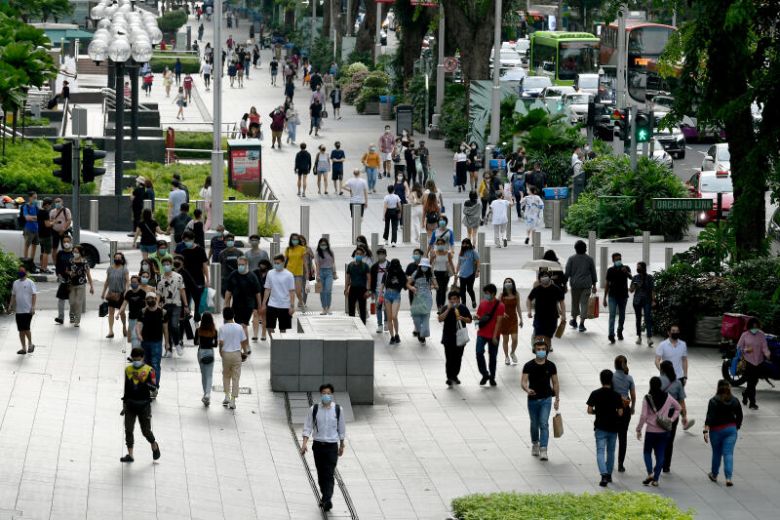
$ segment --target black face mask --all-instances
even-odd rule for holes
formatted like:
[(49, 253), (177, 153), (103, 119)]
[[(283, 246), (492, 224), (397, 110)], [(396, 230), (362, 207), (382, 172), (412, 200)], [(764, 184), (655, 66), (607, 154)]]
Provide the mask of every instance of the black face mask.
[(671, 333), (670, 335), (671, 339), (677, 340), (678, 338), (679, 340), (680, 334), (678, 333)]

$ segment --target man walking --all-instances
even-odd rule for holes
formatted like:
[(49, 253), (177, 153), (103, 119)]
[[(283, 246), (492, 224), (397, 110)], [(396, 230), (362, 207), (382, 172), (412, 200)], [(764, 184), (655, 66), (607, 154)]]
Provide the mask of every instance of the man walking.
[(285, 268), (285, 255), (279, 254), (273, 258), (273, 270), (266, 275), (261, 311), (267, 321), (266, 328), (272, 335), (278, 321), (280, 334), (291, 328), (292, 318), (294, 311), (295, 283), (293, 274)]
[(160, 449), (151, 428), (151, 419), (152, 415), (151, 402), (157, 390), (157, 374), (153, 368), (144, 362), (145, 352), (143, 348), (133, 347), (130, 356), (131, 362), (125, 369), (123, 404), (123, 409), (127, 455), (123, 456), (119, 461), (126, 463), (134, 462), (133, 452), (134, 446), (134, 429), (137, 418), (143, 435), (151, 445), (154, 460), (158, 460), (160, 456)]
[(687, 382), (688, 362), (686, 342), (680, 338), (680, 330), (678, 325), (674, 324), (669, 328), (669, 337), (658, 345), (656, 350), (655, 363), (656, 367), (660, 370), (660, 366), (663, 361), (671, 361), (677, 377), (684, 386)]
[(624, 339), (623, 334), (623, 330), (625, 319), (625, 311), (628, 298), (628, 283), (632, 278), (630, 268), (622, 263), (622, 255), (619, 253), (612, 253), (613, 266), (608, 269), (606, 275), (606, 285), (604, 293), (604, 306), (609, 308), (609, 315), (608, 338), (611, 344), (615, 344), (615, 319), (618, 314), (617, 338), (622, 341)]
[(220, 327), (218, 332), (219, 352), (222, 359), (223, 381), (223, 386), (225, 397), (222, 404), (230, 409), (236, 409), (235, 402), (239, 394), (241, 369), (242, 362), (246, 360), (248, 348), (248, 337), (243, 327), (234, 322), (234, 312), (232, 308), (227, 307), (223, 309), (223, 318), (224, 324)]
[(605, 369), (600, 372), (601, 387), (591, 393), (587, 401), (587, 413), (595, 416), (594, 426), (596, 445), (596, 457), (601, 479), (598, 485), (605, 487), (612, 482), (617, 434), (620, 428), (620, 419), (623, 414), (623, 405), (622, 396), (612, 389), (613, 374), (611, 370)]
[[(499, 333), (505, 312), (504, 304), (500, 300), (496, 299), (497, 289), (494, 284), (488, 284), (483, 288), (484, 296), (476, 312), (476, 316), (479, 328), (477, 336), (476, 353), (478, 368), (482, 376), (480, 385), (484, 385), (489, 381), (491, 386), (498, 385), (495, 379), (499, 338)], [(486, 344), (489, 352), (489, 365), (486, 367), (484, 355)]]
[(26, 269), (21, 265), (18, 270), (18, 279), (13, 282), (11, 298), (9, 308), (15, 310), (15, 317), (21, 345), (21, 349), (16, 353), (20, 355), (34, 352), (35, 347), (31, 339), (31, 321), (34, 314), (38, 291), (34, 282), (27, 277)]
[[(56, 197), (54, 200), (53, 208), (50, 212), (50, 219), (52, 223), (52, 259), (56, 260), (56, 256), (64, 237), (68, 235), (72, 222), (71, 213), (69, 209), (64, 206), (62, 198)], [(140, 211), (138, 218), (140, 222)], [(134, 230), (136, 226), (134, 221)]]
[(529, 319), (533, 318), (533, 337), (544, 339), (551, 352), (552, 349), (551, 341), (558, 325), (558, 317), (565, 321), (565, 299), (563, 291), (553, 283), (549, 272), (545, 271), (540, 274), (539, 285), (533, 288), (527, 298), (526, 306)]
[(272, 149), (274, 149), (277, 143), (280, 150), (282, 145), (281, 140), (283, 131), (285, 126), (286, 118), (285, 112), (281, 106), (277, 106), (269, 115), (271, 120), (270, 127), (272, 134)]
[(245, 335), (248, 336), (247, 328), (255, 310), (261, 308), (261, 286), (255, 274), (250, 271), (248, 259), (246, 256), (240, 256), (238, 260), (237, 270), (229, 276), (226, 283), (225, 306), (233, 309), (235, 322), (241, 325)]
[(48, 197), (43, 199), (41, 210), (38, 215), (39, 240), (40, 244), (40, 271), (44, 274), (54, 274), (48, 269), (49, 259), (52, 252), (52, 232), (51, 210), (52, 200)]
[(24, 220), (23, 233), (24, 244), (23, 259), (29, 259), (34, 267), (34, 261), (36, 249), (39, 244), (38, 225), (37, 216), (38, 212), (37, 201), (37, 193), (31, 191), (28, 195), (28, 202), (22, 206), (21, 215)]
[(334, 476), (338, 460), (344, 453), (345, 443), (345, 419), (340, 406), (333, 403), (334, 387), (329, 382), (320, 386), (320, 403), (312, 405), (306, 417), (303, 430), (303, 441), (300, 449), (302, 456), (307, 452), (309, 438), (313, 440), (312, 447), (322, 499), (319, 506), (326, 512), (332, 509), (332, 499), (334, 484)]
[(175, 179), (171, 182), (172, 188), (169, 194), (168, 201), (168, 221), (169, 223), (181, 208), (181, 206), (187, 202), (187, 195), (185, 191), (180, 188), (180, 182)]
[(528, 409), (530, 420), (532, 447), (532, 456), (538, 456), (543, 462), (548, 460), (547, 448), (549, 437), (549, 417), (552, 406), (557, 411), (559, 407), (559, 384), (556, 365), (547, 359), (548, 349), (544, 338), (538, 336), (534, 341), (534, 358), (525, 364), (522, 371), (521, 386), (528, 395)]
[(574, 245), (576, 254), (568, 258), (565, 270), (565, 276), (571, 286), (571, 319), (569, 323), (572, 328), (577, 328), (577, 317), (580, 316), (579, 332), (586, 332), (584, 322), (588, 314), (588, 301), (591, 293), (596, 294), (597, 275), (594, 260), (586, 254), (587, 246), (582, 240), (578, 240)]
[(182, 277), (185, 284), (185, 290), (188, 295), (188, 301), (191, 299), (193, 303), (194, 322), (200, 322), (200, 304), (204, 290), (209, 284), (209, 269), (208, 258), (203, 247), (196, 242), (194, 232), (186, 229), (182, 235), (182, 239), (185, 247), (182, 253), (184, 267), (182, 272), (187, 274)]
[(146, 306), (136, 324), (136, 336), (141, 343), (141, 347), (144, 353), (143, 358), (145, 363), (153, 368), (156, 375), (155, 380), (155, 388), (151, 394), (151, 398), (155, 398), (159, 387), (161, 372), (160, 364), (162, 355), (163, 325), (165, 315), (165, 311), (158, 305), (157, 296), (155, 292), (150, 291), (146, 293), (145, 300)]
[(306, 189), (307, 179), (312, 167), (312, 161), (310, 153), (306, 149), (306, 143), (300, 143), (300, 150), (295, 157), (294, 167), (297, 178), (297, 196), (305, 198), (306, 196)]
[(395, 144), (395, 138), (390, 130), (390, 126), (386, 125), (383, 133), (379, 138), (379, 143), (383, 164), (384, 177), (389, 177), (392, 170), (392, 154)]

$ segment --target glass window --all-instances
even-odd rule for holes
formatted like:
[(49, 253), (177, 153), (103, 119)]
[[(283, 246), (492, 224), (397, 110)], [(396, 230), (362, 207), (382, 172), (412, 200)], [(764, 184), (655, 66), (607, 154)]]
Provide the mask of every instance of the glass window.
[(597, 43), (593, 42), (566, 42), (568, 43), (560, 43), (558, 80), (574, 80), (577, 74), (584, 73), (596, 73), (598, 69), (598, 62)]
[(7, 213), (0, 215), (0, 229), (5, 230), (17, 230), (17, 218), (18, 214)]
[(728, 147), (729, 146), (719, 146), (717, 149), (717, 160), (720, 161), (730, 161), (730, 153)]
[(534, 44), (533, 51), (533, 69), (536, 75), (553, 75), (554, 73), (556, 61), (556, 48), (547, 45)]
[(701, 192), (706, 193), (728, 192), (732, 192), (733, 190), (731, 177), (726, 176), (722, 177), (719, 177), (712, 175), (701, 176)]
[(630, 31), (628, 39), (628, 52), (646, 57), (649, 56), (657, 57), (662, 53), (672, 30), (668, 28), (660, 27), (641, 27)]

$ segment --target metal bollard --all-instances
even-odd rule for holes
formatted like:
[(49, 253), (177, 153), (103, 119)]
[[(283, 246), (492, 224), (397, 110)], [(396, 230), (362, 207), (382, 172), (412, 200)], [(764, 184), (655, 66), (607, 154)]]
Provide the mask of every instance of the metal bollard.
[(402, 207), (402, 242), (406, 244), (412, 242), (412, 230), (413, 226), (412, 219), (412, 208), (410, 204), (404, 204)]
[(463, 204), (459, 202), (453, 203), (452, 226), (455, 241), (459, 243), (462, 239), (462, 208)]
[(479, 294), (481, 295), (483, 290), (485, 286), (491, 283), (491, 264), (487, 263), (481, 262), (479, 268), (480, 273), (479, 280)]
[(428, 233), (426, 232), (421, 232), (419, 238), (419, 248), (423, 251), (424, 255), (427, 254), (428, 248)]
[(143, 209), (147, 209), (152, 210), (152, 201), (148, 199), (145, 199), (143, 202)]
[(596, 231), (589, 231), (588, 236), (588, 253), (595, 262), (596, 258)]
[(89, 206), (89, 215), (90, 213), (89, 227), (90, 231), (97, 233), (99, 229), (99, 201), (95, 199), (91, 199)]
[(486, 236), (485, 232), (478, 231), (477, 236), (477, 242), (476, 246), (477, 248), (477, 252), (481, 260), (484, 253), (485, 247), (485, 240)]
[(377, 233), (371, 233), (370, 244), (371, 242), (371, 251), (375, 253), (379, 246), (379, 234)]
[(280, 234), (274, 232), (273, 236), (273, 240), (270, 247), (271, 253), (271, 258), (279, 254), (281, 249), (280, 240)]
[(109, 243), (110, 253), (110, 257), (113, 262), (114, 255), (116, 255), (118, 248), (118, 242), (115, 240), (111, 240)]
[(248, 206), (248, 236), (256, 235), (258, 231), (258, 207), (257, 203), (250, 203)]
[(650, 262), (650, 231), (643, 231), (642, 236), (642, 258), (649, 270)]
[(666, 247), (665, 250), (665, 268), (669, 268), (671, 266), (673, 258), (674, 253), (673, 252), (673, 248), (671, 247)]
[(362, 204), (351, 204), (352, 224), (352, 243), (356, 244), (357, 237), (361, 235), (362, 221), (362, 216), (361, 212)]
[(210, 263), (210, 274), (211, 288), (215, 290), (214, 303), (214, 313), (221, 312), (222, 308), (221, 279), (221, 263)]
[(600, 287), (605, 289), (606, 285), (606, 275), (608, 267), (608, 247), (604, 246), (599, 248), (600, 252), (599, 276), (600, 282)]
[(535, 230), (532, 234), (532, 244), (534, 248), (539, 247), (541, 247), (541, 232)]
[(514, 205), (510, 204), (507, 208), (507, 218), (506, 231), (505, 235), (507, 242), (511, 242), (512, 232), (512, 220)]
[(559, 241), (561, 238), (561, 216), (562, 208), (560, 200), (553, 200), (552, 203), (553, 214), (552, 229), (552, 241)]
[(300, 205), (300, 234), (310, 241), (309, 231), (310, 231), (310, 205)]
[(492, 258), (492, 249), (490, 246), (486, 246), (484, 250), (484, 255), (480, 258), (481, 262), (488, 263), (486, 264), (491, 264)]

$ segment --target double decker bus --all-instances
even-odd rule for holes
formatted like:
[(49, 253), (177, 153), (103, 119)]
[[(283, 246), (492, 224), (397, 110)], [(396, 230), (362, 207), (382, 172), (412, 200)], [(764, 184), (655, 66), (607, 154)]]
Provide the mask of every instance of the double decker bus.
[[(648, 78), (651, 75), (651, 83), (659, 84), (660, 80), (657, 75), (657, 63), (672, 33), (676, 30), (673, 26), (646, 22), (638, 20), (626, 20), (627, 61), (627, 90), (630, 97), (634, 102), (645, 103)], [(616, 22), (603, 27), (600, 40), (600, 63), (605, 70), (613, 71), (617, 69), (618, 61), (618, 26)]]
[(578, 74), (584, 74), (597, 73), (599, 66), (599, 38), (589, 33), (579, 32), (551, 31), (538, 31), (531, 34), (530, 45), (529, 75), (548, 76), (555, 85), (573, 85)]

